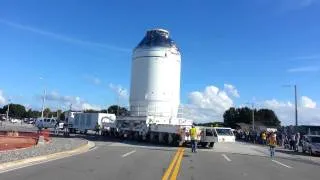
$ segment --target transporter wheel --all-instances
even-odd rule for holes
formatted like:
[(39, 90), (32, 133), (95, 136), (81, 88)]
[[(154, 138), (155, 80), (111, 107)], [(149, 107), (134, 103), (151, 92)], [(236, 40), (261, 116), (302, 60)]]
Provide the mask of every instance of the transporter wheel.
[(159, 144), (160, 144), (159, 133), (154, 133), (154, 143)]
[(210, 142), (209, 147), (209, 148), (213, 148), (214, 146), (214, 142)]
[(145, 140), (143, 141), (147, 142), (150, 142), (150, 133), (147, 133), (145, 136)]
[(208, 143), (206, 142), (200, 142), (201, 147), (206, 148)]
[(164, 133), (163, 136), (163, 143), (167, 145), (168, 143), (169, 145), (169, 133)]
[(176, 134), (173, 134), (172, 137), (173, 138), (172, 145), (176, 147), (180, 146), (180, 143), (182, 146), (183, 141), (182, 143), (180, 136)]
[(138, 132), (134, 132), (133, 138), (135, 141), (139, 141), (140, 137), (139, 139), (139, 133)]

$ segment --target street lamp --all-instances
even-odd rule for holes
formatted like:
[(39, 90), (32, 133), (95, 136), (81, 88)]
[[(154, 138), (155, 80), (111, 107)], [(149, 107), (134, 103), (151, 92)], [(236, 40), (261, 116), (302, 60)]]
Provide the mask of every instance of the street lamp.
[(9, 117), (9, 113), (10, 107), (11, 99), (8, 100), (8, 105), (7, 109), (6, 118), (7, 122), (9, 119), (8, 120)]
[(256, 104), (252, 103), (244, 103), (252, 106), (252, 127), (253, 131), (255, 127), (255, 122), (254, 109), (254, 105)]
[(44, 114), (45, 104), (46, 90), (44, 90), (44, 93), (42, 101), (42, 107), (41, 118), (43, 118)]
[(118, 103), (117, 108), (117, 116), (119, 116), (120, 102), (120, 98), (122, 91), (122, 90), (120, 87), (117, 97), (117, 105)]
[(283, 87), (294, 87), (294, 91), (295, 103), (295, 125), (297, 128), (298, 124), (298, 116), (297, 101), (297, 85), (295, 84), (293, 85), (283, 85)]
[[(44, 84), (43, 83), (44, 87), (44, 94), (42, 100), (42, 105), (41, 118), (45, 117), (44, 116), (45, 103), (46, 93), (46, 89)], [(44, 79), (43, 77), (39, 77), (39, 78), (42, 82)]]

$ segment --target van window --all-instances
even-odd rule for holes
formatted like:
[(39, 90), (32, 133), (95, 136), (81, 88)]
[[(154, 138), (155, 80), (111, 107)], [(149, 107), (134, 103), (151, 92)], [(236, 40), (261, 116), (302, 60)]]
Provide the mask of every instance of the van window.
[(206, 136), (213, 136), (213, 130), (211, 129), (206, 129)]
[(55, 123), (55, 120), (53, 119), (51, 119), (51, 123)]
[(218, 135), (225, 136), (232, 136), (233, 134), (231, 130), (232, 129), (221, 129), (217, 128), (216, 130)]

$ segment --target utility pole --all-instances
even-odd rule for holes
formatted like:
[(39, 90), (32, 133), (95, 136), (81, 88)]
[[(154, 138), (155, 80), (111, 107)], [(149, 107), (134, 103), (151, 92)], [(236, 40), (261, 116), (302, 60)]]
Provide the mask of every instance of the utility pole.
[(120, 102), (120, 97), (122, 90), (120, 89), (118, 94), (117, 97), (117, 117), (119, 115), (119, 111), (120, 105), (119, 106)]
[(297, 87), (298, 86), (294, 85), (295, 100), (295, 125), (297, 128), (298, 124), (298, 117), (297, 102)]
[(44, 94), (42, 103), (42, 107), (41, 118), (43, 118), (44, 114), (45, 103), (46, 91), (47, 90), (44, 90)]
[(58, 105), (57, 112), (57, 120), (59, 117), (59, 113), (60, 105)]
[(255, 128), (255, 122), (254, 109), (254, 103), (253, 102), (251, 103), (244, 103), (252, 106), (252, 130), (256, 129)]
[(298, 102), (297, 97), (297, 85), (295, 84), (293, 85), (283, 85), (283, 87), (294, 87), (294, 91), (295, 105), (295, 127), (297, 130), (298, 122), (298, 109), (297, 104), (298, 104), (297, 100)]
[(8, 106), (6, 116), (6, 121), (10, 120), (9, 119), (9, 113), (11, 100), (9, 98), (8, 102)]
[(252, 128), (254, 131), (255, 127), (255, 123), (254, 110), (254, 103), (252, 103)]

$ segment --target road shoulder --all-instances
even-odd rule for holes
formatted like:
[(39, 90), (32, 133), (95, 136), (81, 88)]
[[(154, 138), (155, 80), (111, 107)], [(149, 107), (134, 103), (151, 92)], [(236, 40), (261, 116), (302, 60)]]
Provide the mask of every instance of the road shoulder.
[(0, 174), (6, 172), (21, 168), (30, 166), (55, 160), (71, 156), (79, 154), (84, 153), (95, 147), (95, 143), (90, 141), (87, 141), (87, 143), (71, 150), (64, 151), (60, 152), (53, 153), (51, 154), (38, 156), (29, 158), (25, 158), (25, 159), (8, 162), (2, 163), (0, 165)]

